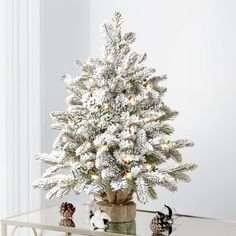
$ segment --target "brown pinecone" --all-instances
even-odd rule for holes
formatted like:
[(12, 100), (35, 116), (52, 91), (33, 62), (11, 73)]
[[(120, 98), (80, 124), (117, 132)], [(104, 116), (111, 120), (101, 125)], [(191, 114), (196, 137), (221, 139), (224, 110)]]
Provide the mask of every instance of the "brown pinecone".
[(63, 202), (60, 207), (60, 212), (61, 216), (63, 216), (65, 218), (72, 218), (73, 215), (75, 211), (75, 206), (74, 208), (73, 204), (65, 202)]

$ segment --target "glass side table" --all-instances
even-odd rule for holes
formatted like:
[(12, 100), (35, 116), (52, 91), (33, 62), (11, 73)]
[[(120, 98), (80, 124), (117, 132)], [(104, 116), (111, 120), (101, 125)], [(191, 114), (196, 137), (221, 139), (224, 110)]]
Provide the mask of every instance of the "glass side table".
[[(7, 236), (14, 235), (14, 233), (22, 227), (32, 228), (32, 235), (37, 236), (43, 236), (44, 230), (64, 232), (66, 236), (72, 235), (95, 236), (126, 236), (130, 235), (143, 236), (154, 236), (149, 227), (151, 219), (155, 216), (155, 212), (137, 210), (137, 214), (135, 222), (125, 223), (112, 223), (107, 233), (99, 230), (92, 230), (89, 221), (89, 215), (82, 204), (75, 207), (77, 208), (72, 220), (63, 220), (59, 213), (59, 207), (55, 207), (31, 212), (1, 220), (2, 228), (2, 236)], [(230, 236), (236, 236), (236, 222), (225, 221), (191, 216), (177, 215), (174, 222), (172, 236), (223, 236), (221, 235)], [(15, 227), (11, 231), (9, 226)]]

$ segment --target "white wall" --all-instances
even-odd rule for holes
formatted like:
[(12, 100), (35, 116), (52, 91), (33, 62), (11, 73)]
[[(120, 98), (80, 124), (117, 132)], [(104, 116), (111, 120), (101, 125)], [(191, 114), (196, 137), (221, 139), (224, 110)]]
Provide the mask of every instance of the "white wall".
[(120, 10), (124, 17), (126, 29), (137, 33), (137, 42), (134, 47), (136, 51), (148, 53), (150, 65), (156, 67), (160, 73), (168, 73), (169, 80), (165, 83), (168, 88), (166, 102), (181, 113), (174, 123), (176, 130), (176, 137), (188, 137), (195, 141), (195, 147), (184, 152), (186, 160), (197, 162), (200, 167), (191, 175), (193, 180), (191, 184), (180, 184), (178, 192), (173, 194), (161, 189), (159, 199), (155, 202), (151, 202), (141, 208), (158, 209), (165, 203), (175, 207), (177, 211), (183, 213), (231, 219), (236, 219), (236, 192), (235, 188), (236, 174), (235, 168), (236, 162), (235, 142), (236, 138), (236, 113), (235, 109), (236, 105), (235, 93), (236, 89), (236, 69), (235, 65), (236, 57), (236, 16), (235, 12), (236, 2), (228, 0), (200, 0), (196, 1), (182, 0), (177, 1), (163, 0), (138, 1), (132, 0), (124, 1), (116, 0), (102, 0), (98, 1), (91, 1), (90, 23), (91, 55), (100, 55), (100, 49), (102, 42), (98, 29), (99, 24), (105, 18), (110, 18), (114, 10)]
[[(44, 150), (49, 151), (56, 134), (49, 127), (51, 122), (48, 116), (49, 111), (65, 109), (65, 88), (58, 78), (66, 72), (73, 73), (77, 72), (73, 64), (74, 60), (79, 57), (85, 59), (88, 54), (95, 56), (99, 55), (103, 41), (99, 32), (99, 26), (105, 18), (109, 19), (115, 10), (121, 11), (124, 17), (126, 30), (137, 32), (137, 41), (133, 48), (139, 52), (147, 52), (149, 56), (149, 64), (158, 69), (160, 73), (167, 73), (169, 78), (165, 84), (168, 88), (166, 102), (172, 107), (181, 113), (174, 123), (176, 130), (175, 137), (192, 139), (195, 143), (195, 147), (184, 151), (185, 161), (193, 161), (199, 164), (199, 168), (191, 174), (193, 180), (191, 184), (179, 184), (179, 191), (173, 194), (161, 189), (158, 200), (139, 207), (156, 210), (162, 208), (164, 202), (174, 207), (181, 213), (230, 219), (236, 219), (236, 192), (234, 188), (236, 179), (234, 142), (236, 137), (235, 117), (236, 98), (234, 100), (236, 69), (235, 65), (236, 57), (236, 16), (235, 12), (236, 2), (232, 0), (197, 0), (181, 0), (177, 1), (163, 0), (136, 1), (132, 0), (107, 0), (91, 1), (89, 10), (88, 1), (70, 0), (45, 0), (42, 11), (44, 15), (43, 32), (44, 51), (43, 60), (44, 86), (43, 94), (44, 100)], [(87, 50), (90, 45), (90, 52)]]

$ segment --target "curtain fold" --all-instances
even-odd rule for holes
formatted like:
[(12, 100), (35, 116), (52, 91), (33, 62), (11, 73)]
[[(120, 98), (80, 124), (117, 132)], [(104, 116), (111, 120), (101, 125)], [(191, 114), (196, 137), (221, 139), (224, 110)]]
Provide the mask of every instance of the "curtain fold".
[(40, 165), (34, 159), (35, 153), (41, 150), (41, 80), (40, 75), (41, 71), (40, 46), (40, 0), (5, 0), (5, 67), (5, 75), (0, 82), (1, 84), (5, 78), (5, 100), (6, 108), (5, 112), (6, 122), (5, 156), (4, 156), (6, 167), (5, 179), (0, 180), (6, 187), (4, 194), (6, 195), (6, 209), (4, 214), (8, 216), (21, 213), (27, 211), (40, 207), (40, 193), (32, 189), (31, 182), (40, 175), (41, 169)]
[(7, 190), (6, 175), (7, 177), (6, 170), (6, 87), (6, 77), (6, 61), (5, 54), (6, 50), (5, 49), (6, 41), (5, 34), (6, 30), (6, 26), (5, 1), (0, 1), (0, 36), (1, 34), (0, 41), (0, 95), (0, 106), (1, 110), (0, 117), (0, 148), (1, 152), (0, 157), (1, 162), (0, 169), (0, 185), (1, 189), (0, 194), (0, 199), (1, 205), (0, 212), (0, 218), (6, 216), (7, 212), (7, 208), (5, 204), (1, 204), (7, 202), (6, 201), (7, 199)]

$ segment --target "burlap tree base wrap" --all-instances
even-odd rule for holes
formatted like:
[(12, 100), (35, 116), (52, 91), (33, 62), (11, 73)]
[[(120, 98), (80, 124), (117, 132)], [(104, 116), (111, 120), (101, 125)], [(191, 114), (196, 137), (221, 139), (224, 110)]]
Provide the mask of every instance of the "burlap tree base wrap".
[(132, 222), (113, 222), (109, 223), (109, 227), (107, 231), (109, 234), (109, 232), (114, 233), (129, 235), (136, 235), (136, 222), (134, 221), (130, 221)]
[(133, 192), (125, 192), (120, 190), (116, 191), (111, 191), (113, 190), (109, 189), (107, 191), (101, 194), (94, 194), (94, 196), (97, 200), (95, 204), (95, 208), (100, 209), (106, 212), (111, 218), (112, 222), (127, 222), (134, 221), (136, 214), (136, 205), (132, 200), (132, 198)]

